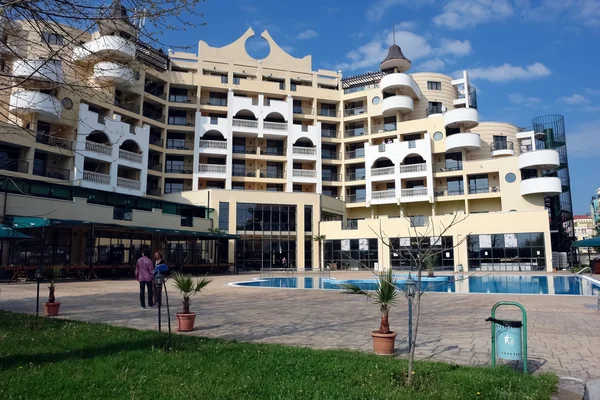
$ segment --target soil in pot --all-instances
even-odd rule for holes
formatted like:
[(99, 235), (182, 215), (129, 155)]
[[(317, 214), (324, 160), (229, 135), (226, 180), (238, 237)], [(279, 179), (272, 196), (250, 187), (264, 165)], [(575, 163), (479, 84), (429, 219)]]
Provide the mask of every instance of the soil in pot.
[(58, 302), (55, 302), (51, 303), (47, 302), (45, 303), (44, 304), (44, 315), (47, 316), (57, 316), (59, 312), (60, 304), (62, 303)]
[(372, 334), (374, 350), (376, 354), (383, 355), (390, 355), (394, 353), (395, 347), (395, 339), (398, 333), (392, 332), (387, 334), (383, 334), (373, 330)]
[(176, 314), (178, 325), (178, 331), (184, 332), (188, 332), (193, 330), (194, 328), (195, 319), (196, 315), (195, 313), (186, 314), (182, 313), (177, 313), (179, 314)]

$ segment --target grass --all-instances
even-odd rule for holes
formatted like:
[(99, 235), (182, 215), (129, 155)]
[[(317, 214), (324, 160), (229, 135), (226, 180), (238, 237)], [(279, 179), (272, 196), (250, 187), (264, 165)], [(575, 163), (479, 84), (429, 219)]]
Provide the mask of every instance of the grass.
[(0, 311), (0, 399), (193, 399), (345, 399), (549, 399), (556, 385), (556, 377), (552, 375), (529, 376), (504, 368), (497, 369), (469, 367), (430, 362), (417, 362), (414, 387), (404, 385), (405, 360), (348, 351), (323, 351), (276, 345), (254, 344), (175, 335), (172, 352), (163, 352), (166, 336), (152, 331), (141, 331), (104, 325), (43, 318)]

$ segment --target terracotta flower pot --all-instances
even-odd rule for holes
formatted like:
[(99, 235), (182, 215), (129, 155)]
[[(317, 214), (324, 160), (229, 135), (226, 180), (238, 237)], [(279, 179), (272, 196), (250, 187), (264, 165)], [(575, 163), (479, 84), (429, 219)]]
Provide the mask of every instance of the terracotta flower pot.
[(376, 354), (383, 355), (390, 355), (394, 353), (395, 347), (395, 340), (397, 333), (393, 332), (386, 334), (378, 333), (377, 331), (373, 331), (372, 334), (374, 350)]
[(47, 316), (57, 316), (59, 312), (60, 304), (62, 303), (58, 302), (55, 302), (51, 303), (47, 302), (45, 303), (44, 304), (44, 315)]
[(176, 314), (178, 325), (178, 331), (185, 332), (192, 331), (194, 328), (195, 319), (196, 315), (195, 313), (183, 314), (185, 313), (180, 313)]

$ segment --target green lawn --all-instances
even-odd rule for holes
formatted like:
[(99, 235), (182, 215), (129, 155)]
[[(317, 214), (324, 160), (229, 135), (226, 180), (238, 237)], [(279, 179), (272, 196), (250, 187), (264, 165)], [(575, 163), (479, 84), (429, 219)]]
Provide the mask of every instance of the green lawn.
[(273, 345), (262, 345), (175, 335), (172, 352), (167, 353), (162, 350), (167, 337), (151, 331), (139, 331), (105, 325), (39, 318), (0, 311), (0, 399), (243, 399), (261, 400), (266, 399), (345, 399), (549, 399), (556, 384), (556, 377), (548, 375), (537, 377), (525, 375), (506, 369), (472, 368), (432, 362), (417, 363), (414, 388), (405, 387), (403, 378), (406, 368), (405, 360), (348, 351), (323, 351)]

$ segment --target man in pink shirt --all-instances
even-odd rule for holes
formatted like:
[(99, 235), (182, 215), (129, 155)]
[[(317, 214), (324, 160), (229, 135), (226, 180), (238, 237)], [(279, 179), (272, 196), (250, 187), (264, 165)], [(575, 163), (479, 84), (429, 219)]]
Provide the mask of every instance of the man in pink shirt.
[(148, 294), (148, 304), (151, 308), (153, 306), (152, 301), (153, 297), (152, 293), (153, 289), (152, 287), (153, 275), (154, 267), (152, 262), (149, 257), (149, 250), (144, 248), (142, 256), (137, 261), (135, 274), (137, 279), (139, 283), (140, 291), (140, 300), (141, 308), (144, 309), (146, 308), (145, 301), (145, 289), (147, 286)]

